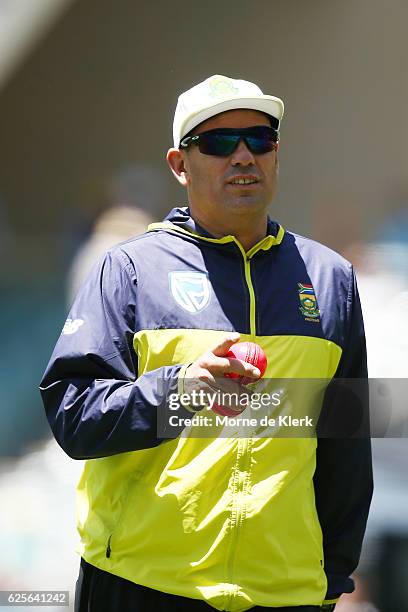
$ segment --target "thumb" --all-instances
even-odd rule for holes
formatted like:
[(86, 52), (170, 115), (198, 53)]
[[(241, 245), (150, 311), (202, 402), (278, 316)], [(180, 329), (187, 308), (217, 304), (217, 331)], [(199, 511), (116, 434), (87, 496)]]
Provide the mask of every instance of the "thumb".
[(240, 340), (240, 334), (236, 332), (232, 332), (228, 335), (213, 348), (212, 348), (210, 352), (217, 356), (221, 357), (225, 356), (228, 352), (231, 346), (236, 343)]

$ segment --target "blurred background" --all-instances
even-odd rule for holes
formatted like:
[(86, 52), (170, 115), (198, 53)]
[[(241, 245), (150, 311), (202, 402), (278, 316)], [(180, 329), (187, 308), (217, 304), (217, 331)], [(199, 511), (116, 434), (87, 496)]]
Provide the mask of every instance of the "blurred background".
[[(70, 590), (72, 600), (80, 561), (75, 552), (74, 488), (83, 465), (66, 457), (51, 438), (37, 388), (76, 291), (93, 262), (109, 246), (143, 230), (151, 220), (160, 220), (173, 205), (186, 205), (185, 196), (166, 168), (165, 154), (171, 143), (172, 120), (178, 94), (212, 74), (224, 74), (257, 82), (265, 92), (281, 96), (287, 105), (281, 133), (279, 192), (270, 214), (288, 228), (315, 238), (345, 255), (356, 267), (366, 325), (370, 377), (386, 379), (408, 379), (408, 60), (406, 36), (408, 5), (404, 0), (285, 0), (223, 0), (155, 2), (127, 0), (0, 0), (0, 371), (0, 521), (0, 589), (39, 589)], [(355, 594), (342, 598), (337, 608), (342, 612), (408, 612), (408, 439), (390, 436), (373, 441), (376, 489)], [(402, 407), (396, 418), (406, 419), (406, 398), (398, 398)]]

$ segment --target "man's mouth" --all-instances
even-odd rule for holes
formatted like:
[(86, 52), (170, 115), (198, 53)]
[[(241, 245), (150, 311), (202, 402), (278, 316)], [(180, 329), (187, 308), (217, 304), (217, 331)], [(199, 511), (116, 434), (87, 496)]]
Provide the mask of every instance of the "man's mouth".
[(230, 179), (229, 183), (231, 184), (242, 185), (248, 185), (256, 183), (260, 182), (259, 181), (256, 177), (235, 177), (231, 179)]

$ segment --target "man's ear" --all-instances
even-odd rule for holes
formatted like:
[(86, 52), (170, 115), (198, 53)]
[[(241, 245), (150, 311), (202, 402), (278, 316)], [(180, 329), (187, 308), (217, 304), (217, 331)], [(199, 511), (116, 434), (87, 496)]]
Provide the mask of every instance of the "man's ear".
[(188, 179), (187, 172), (185, 166), (185, 162), (183, 153), (178, 149), (174, 148), (170, 148), (168, 151), (166, 156), (167, 162), (174, 176), (177, 180), (182, 186), (186, 187), (188, 183)]

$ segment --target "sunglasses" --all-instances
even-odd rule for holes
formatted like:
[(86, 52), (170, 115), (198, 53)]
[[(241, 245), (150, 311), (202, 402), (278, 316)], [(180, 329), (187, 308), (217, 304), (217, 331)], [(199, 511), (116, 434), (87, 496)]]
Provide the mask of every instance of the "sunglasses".
[(193, 136), (187, 136), (180, 141), (180, 148), (185, 149), (192, 145), (198, 145), (200, 152), (207, 155), (222, 156), (230, 156), (236, 149), (240, 141), (243, 139), (247, 147), (252, 153), (257, 155), (267, 153), (278, 149), (279, 133), (278, 131), (268, 126), (257, 126), (253, 127), (239, 129), (233, 128), (219, 128), (203, 132)]

